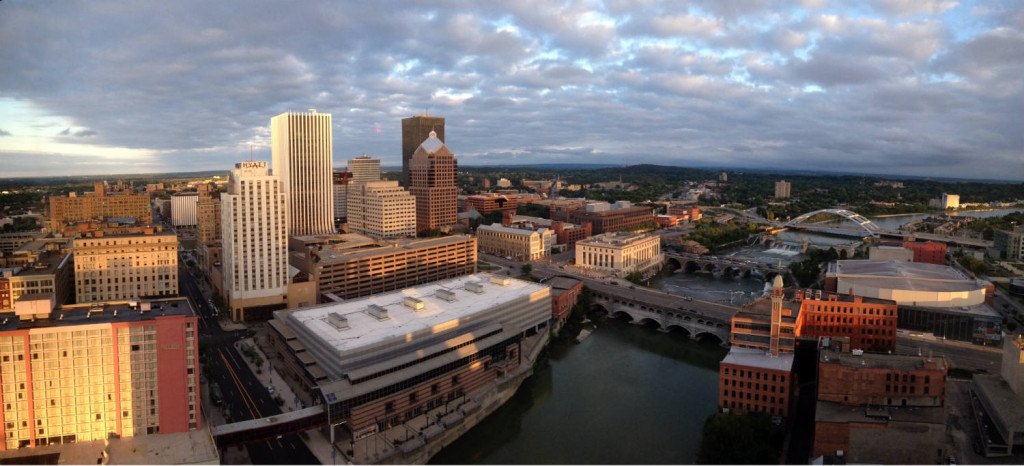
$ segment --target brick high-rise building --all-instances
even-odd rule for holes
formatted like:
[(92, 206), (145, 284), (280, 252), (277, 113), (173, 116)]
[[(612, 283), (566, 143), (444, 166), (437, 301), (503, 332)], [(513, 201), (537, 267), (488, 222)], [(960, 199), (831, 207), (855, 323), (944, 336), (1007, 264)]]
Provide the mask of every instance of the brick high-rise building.
[(410, 161), (417, 148), (426, 140), (430, 137), (432, 131), (443, 144), (445, 141), (445, 120), (441, 117), (433, 117), (427, 114), (407, 118), (402, 120), (402, 153), (403, 181), (402, 186), (408, 189), (411, 187), (410, 168)]
[(271, 118), (272, 158), (273, 175), (279, 177), (288, 200), (288, 229), (291, 235), (298, 236), (328, 234), (334, 233), (332, 165), (332, 138), (331, 115), (314, 112), (310, 113), (285, 113)]
[(104, 182), (96, 182), (93, 193), (81, 196), (72, 193), (67, 196), (56, 196), (50, 197), (50, 220), (51, 228), (55, 231), (64, 231), (67, 223), (82, 220), (102, 220), (110, 218), (134, 218), (140, 222), (151, 222), (150, 196), (146, 194), (136, 194), (129, 192), (121, 194), (106, 194)]
[(452, 152), (448, 149), (435, 132), (431, 131), (428, 138), (415, 150), (409, 164), (410, 174), (410, 185), (409, 192), (416, 197), (417, 232), (439, 229), (444, 226), (457, 224), (457, 197), (458, 189), (456, 185), (457, 171), (457, 162)]
[(198, 239), (200, 243), (219, 241), (221, 237), (221, 210), (219, 193), (209, 184), (199, 185), (199, 198), (197, 206), (197, 219)]

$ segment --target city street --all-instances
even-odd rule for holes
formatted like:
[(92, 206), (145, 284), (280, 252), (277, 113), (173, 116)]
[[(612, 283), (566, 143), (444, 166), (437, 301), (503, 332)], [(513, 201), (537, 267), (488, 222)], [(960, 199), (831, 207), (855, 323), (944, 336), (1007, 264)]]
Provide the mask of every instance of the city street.
[[(219, 407), (204, 405), (206, 409), (225, 410), (231, 422), (268, 417), (282, 412), (273, 397), (242, 360), (243, 356), (233, 347), (232, 343), (252, 333), (248, 331), (225, 331), (217, 324), (211, 307), (201, 292), (199, 286), (185, 266), (179, 266), (179, 281), (182, 293), (190, 298), (199, 316), (200, 324), (200, 346), (211, 368), (210, 372), (201, 374), (208, 382), (216, 382), (224, 394), (224, 405)], [(275, 440), (246, 445), (249, 461), (254, 464), (318, 464), (319, 462), (306, 445), (297, 435), (289, 435)]]

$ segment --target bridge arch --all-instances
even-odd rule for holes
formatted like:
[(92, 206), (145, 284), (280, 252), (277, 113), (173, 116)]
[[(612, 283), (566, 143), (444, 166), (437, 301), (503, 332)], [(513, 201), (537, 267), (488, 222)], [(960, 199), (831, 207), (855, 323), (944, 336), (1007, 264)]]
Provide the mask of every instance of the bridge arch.
[(711, 337), (721, 345), (725, 343), (725, 342), (722, 338), (715, 334), (710, 332), (699, 332), (694, 335), (694, 339), (701, 341), (708, 337)]
[(789, 227), (795, 226), (809, 218), (819, 214), (827, 213), (837, 215), (852, 221), (869, 233), (874, 236), (878, 236), (882, 229), (868, 219), (854, 212), (844, 209), (822, 209), (801, 215), (787, 222), (784, 226)]
[(680, 260), (673, 257), (669, 257), (666, 262), (666, 266), (672, 271), (678, 270), (683, 268), (684, 266), (680, 261)]
[(671, 324), (666, 327), (666, 331), (673, 332), (682, 332), (688, 336), (693, 336), (692, 331), (681, 325), (675, 324)]

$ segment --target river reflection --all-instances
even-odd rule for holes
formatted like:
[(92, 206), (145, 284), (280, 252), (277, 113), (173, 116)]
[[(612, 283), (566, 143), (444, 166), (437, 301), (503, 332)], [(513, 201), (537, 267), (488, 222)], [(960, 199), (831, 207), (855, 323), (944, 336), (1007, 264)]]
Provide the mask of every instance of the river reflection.
[(601, 323), (591, 336), (578, 345), (569, 345), (557, 351), (527, 380), (508, 403), (432, 459), (431, 463), (542, 464), (667, 464), (693, 462), (704, 420), (717, 409), (717, 366), (727, 351), (714, 341), (694, 342), (682, 332), (663, 333), (647, 327), (610, 320)]

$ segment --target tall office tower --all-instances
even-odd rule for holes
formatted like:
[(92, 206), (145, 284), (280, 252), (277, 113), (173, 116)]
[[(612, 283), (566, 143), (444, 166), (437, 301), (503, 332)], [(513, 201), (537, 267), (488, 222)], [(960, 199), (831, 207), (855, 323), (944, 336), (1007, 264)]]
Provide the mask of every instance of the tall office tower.
[(317, 113), (313, 109), (310, 113), (285, 113), (271, 118), (272, 156), (273, 175), (278, 176), (283, 186), (283, 192), (287, 194), (289, 215), (288, 228), (291, 235), (301, 236), (333, 233), (332, 140), (331, 115)]
[(188, 192), (175, 194), (171, 196), (171, 214), (172, 224), (176, 227), (193, 227), (197, 225), (197, 213), (199, 198), (199, 194), (195, 192)]
[(457, 171), (457, 163), (453, 154), (437, 136), (436, 132), (431, 131), (428, 137), (415, 151), (409, 163), (410, 183), (409, 192), (416, 197), (417, 232), (435, 230), (441, 227), (457, 223), (457, 197), (458, 189), (456, 185)]
[(779, 181), (775, 183), (774, 193), (776, 198), (789, 198), (791, 194), (791, 184), (786, 181)]
[(284, 190), (283, 183), (278, 175), (270, 175), (265, 161), (235, 163), (235, 169), (230, 172), (228, 182), (228, 192), (222, 195), (223, 272), (224, 286), (233, 320), (238, 321), (244, 320), (244, 308), (251, 306), (260, 306), (280, 303), (288, 290), (288, 266), (287, 257), (288, 235), (288, 197)]
[(410, 166), (410, 161), (417, 148), (429, 137), (432, 131), (443, 144), (445, 140), (445, 120), (441, 117), (433, 117), (427, 114), (407, 118), (402, 120), (402, 138), (403, 142), (402, 151), (403, 173), (403, 181), (402, 185), (407, 189), (411, 187)]
[(363, 183), (380, 181), (381, 177), (380, 160), (364, 155), (348, 160), (348, 170), (351, 174), (351, 178), (350, 183)]
[(219, 193), (216, 192), (214, 187), (208, 184), (199, 185), (199, 198), (197, 206), (197, 220), (198, 238), (201, 243), (206, 243), (220, 240), (221, 236), (221, 213)]
[(351, 232), (363, 234), (380, 239), (387, 239), (416, 236), (416, 199), (403, 188), (399, 186), (397, 181), (378, 181), (366, 183), (358, 183), (350, 185), (348, 193), (348, 207), (347, 222)]
[(342, 222), (347, 217), (347, 204), (348, 188), (351, 178), (351, 173), (347, 170), (333, 170), (333, 197), (334, 201), (333, 210), (335, 222)]

